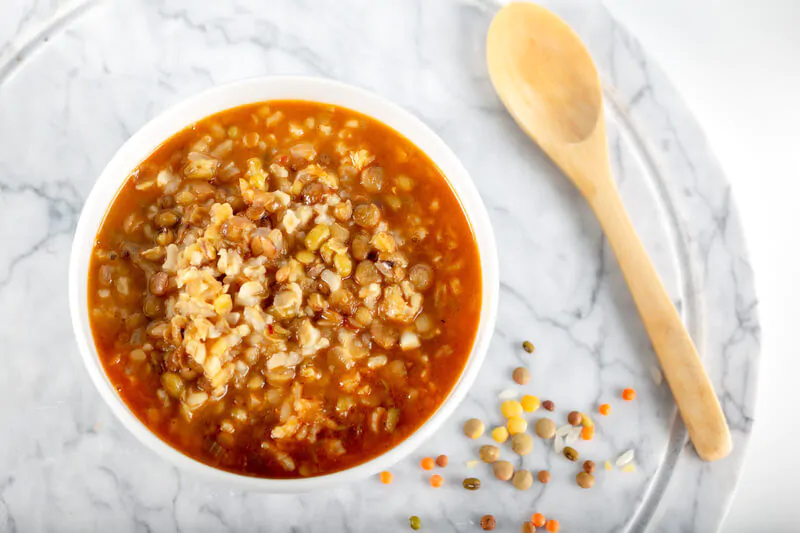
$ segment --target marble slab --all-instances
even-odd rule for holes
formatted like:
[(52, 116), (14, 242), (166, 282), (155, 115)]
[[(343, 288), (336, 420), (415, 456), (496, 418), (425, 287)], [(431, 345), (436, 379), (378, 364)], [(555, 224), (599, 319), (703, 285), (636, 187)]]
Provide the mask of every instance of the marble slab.
[[(692, 451), (666, 385), (655, 385), (650, 372), (656, 361), (614, 258), (593, 215), (577, 192), (515, 126), (494, 94), (484, 64), (485, 31), (498, 6), (488, 1), (430, 0), (324, 2), (320, 0), (200, 2), (171, 0), (109, 1), (10, 0), (0, 18), (0, 302), (0, 391), (0, 532), (59, 531), (149, 531), (378, 532), (405, 531), (410, 514), (421, 516), (425, 532), (477, 531), (481, 514), (495, 514), (499, 531), (519, 532), (521, 522), (537, 510), (560, 520), (563, 531), (717, 531), (739, 476), (753, 417), (759, 342), (757, 305), (748, 258), (730, 189), (696, 124), (673, 89), (631, 36), (596, 2), (544, 1), (569, 21), (590, 47), (605, 83), (611, 160), (627, 208), (701, 351), (732, 427), (735, 449), (729, 459), (704, 465)], [(333, 490), (297, 496), (234, 491), (178, 471), (145, 448), (116, 421), (88, 380), (73, 340), (67, 306), (67, 261), (76, 219), (95, 178), (114, 152), (137, 128), (165, 108), (205, 88), (244, 77), (272, 74), (302, 74), (333, 78), (370, 89), (411, 110), (444, 138), (470, 171), (488, 207), (498, 239), (501, 270), (500, 317), (486, 364), (467, 399), (438, 433), (393, 470), (396, 482), (386, 487), (371, 479)], [(594, 411), (599, 403), (612, 401), (614, 414), (599, 421), (595, 440), (578, 445), (581, 455), (600, 464), (629, 448), (636, 449), (636, 472), (599, 471), (594, 489), (582, 492), (573, 482), (577, 469), (537, 439), (534, 453), (515, 463), (531, 470), (549, 469), (554, 481), (522, 493), (493, 479), (486, 465), (466, 468), (480, 444), (461, 437), (460, 426), (470, 416), (499, 424), (498, 393), (509, 387), (512, 367), (528, 365), (534, 378), (525, 390), (555, 402), (559, 421), (572, 409)], [(449, 454), (445, 487), (433, 490), (417, 465), (421, 456)], [(482, 478), (484, 488), (472, 494), (459, 486), (466, 475)], [(623, 405), (618, 392), (629, 385), (638, 390), (637, 401)], [(532, 356), (518, 348), (524, 338), (537, 344)]]

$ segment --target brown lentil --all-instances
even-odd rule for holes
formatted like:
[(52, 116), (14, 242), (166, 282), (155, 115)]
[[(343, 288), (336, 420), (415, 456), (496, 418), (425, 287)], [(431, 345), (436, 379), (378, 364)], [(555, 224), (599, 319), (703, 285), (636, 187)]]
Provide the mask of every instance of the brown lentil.
[(505, 461), (498, 461), (493, 464), (493, 471), (496, 478), (503, 481), (507, 481), (512, 478), (514, 473), (514, 469), (512, 463)]
[(536, 532), (536, 528), (533, 523), (528, 521), (523, 523), (521, 530), (522, 533), (534, 533)]
[(516, 453), (520, 455), (526, 455), (530, 453), (533, 449), (533, 441), (532, 437), (528, 434), (524, 433), (520, 433), (513, 436), (511, 440), (511, 444), (512, 450)]
[(435, 462), (437, 466), (441, 467), (445, 467), (447, 466), (449, 461), (448, 456), (447, 456), (443, 454), (437, 457)]
[(519, 490), (528, 490), (532, 486), (533, 480), (532, 474), (526, 470), (518, 470), (514, 475), (512, 481), (515, 487)]
[(546, 400), (542, 402), (542, 407), (549, 411), (554, 411), (555, 407), (555, 403), (550, 400)]
[(582, 488), (587, 489), (591, 488), (594, 483), (594, 478), (592, 474), (585, 472), (580, 472), (576, 477), (577, 484)]
[(556, 425), (554, 421), (548, 418), (540, 418), (535, 425), (535, 431), (537, 435), (544, 439), (549, 439), (554, 437), (556, 430)]
[(515, 382), (520, 385), (526, 385), (530, 380), (530, 373), (528, 369), (524, 367), (518, 367), (513, 370), (512, 377)]
[(590, 460), (586, 460), (583, 465), (583, 468), (586, 473), (591, 474), (595, 471), (596, 466), (594, 462)]
[(467, 421), (464, 426), (464, 432), (466, 436), (472, 439), (477, 439), (484, 433), (485, 427), (482, 421), (474, 418)]
[(576, 411), (573, 411), (569, 413), (568, 418), (568, 422), (573, 426), (577, 426), (581, 425), (582, 420), (582, 416), (581, 413)]
[(478, 478), (465, 478), (462, 484), (465, 489), (473, 491), (480, 489), (481, 483)]
[(522, 348), (528, 353), (533, 353), (535, 348), (534, 349), (534, 345), (531, 342), (526, 340), (522, 344)]
[(550, 482), (551, 478), (551, 474), (546, 470), (542, 470), (537, 473), (537, 478), (541, 483), (546, 484)]
[(481, 519), (480, 523), (483, 530), (487, 531), (495, 529), (496, 525), (496, 518), (492, 515), (484, 515)]
[(564, 457), (573, 462), (577, 461), (579, 457), (579, 453), (573, 448), (569, 446), (566, 446), (563, 450)]
[(481, 460), (487, 463), (492, 463), (496, 462), (499, 458), (500, 454), (500, 450), (498, 447), (491, 445), (485, 445), (480, 448), (479, 453)]

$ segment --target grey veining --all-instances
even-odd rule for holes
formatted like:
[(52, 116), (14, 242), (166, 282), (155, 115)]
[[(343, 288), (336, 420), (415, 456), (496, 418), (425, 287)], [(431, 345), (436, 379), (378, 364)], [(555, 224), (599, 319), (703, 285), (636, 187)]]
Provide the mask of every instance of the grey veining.
[[(498, 531), (518, 531), (521, 521), (537, 510), (560, 519), (564, 531), (715, 531), (722, 520), (740, 471), (752, 423), (760, 331), (750, 268), (730, 190), (697, 126), (665, 79), (632, 38), (596, 2), (546, 1), (570, 22), (591, 48), (606, 86), (609, 146), (616, 179), (632, 218), (702, 352), (732, 428), (736, 449), (722, 464), (702, 464), (689, 447), (666, 385), (657, 388), (649, 376), (655, 359), (615, 261), (590, 210), (580, 196), (518, 129), (495, 97), (484, 66), (483, 39), (495, 5), (489, 1), (326, 2), (304, 1), (201, 3), (175, 0), (68, 2), (56, 0), (13, 0), (0, 24), (0, 224), (4, 234), (0, 263), (0, 336), (4, 342), (0, 386), (5, 392), (0, 408), (0, 531), (165, 531), (364, 532), (405, 530), (410, 513), (422, 516), (426, 531), (473, 531), (482, 513), (498, 516)], [(71, 237), (82, 202), (105, 163), (130, 134), (161, 110), (205, 88), (246, 76), (293, 73), (330, 77), (368, 88), (405, 106), (434, 128), (463, 160), (485, 200), (497, 234), (501, 265), (501, 296), (498, 324), (488, 359), (474, 388), (454, 416), (416, 453), (393, 469), (397, 481), (387, 488), (370, 479), (334, 490), (294, 497), (237, 492), (178, 471), (141, 446), (110, 414), (84, 372), (72, 336), (67, 307), (66, 273)], [(637, 472), (599, 472), (592, 491), (580, 491), (574, 484), (575, 469), (537, 439), (534, 453), (514, 462), (531, 470), (550, 469), (554, 481), (522, 493), (494, 481), (485, 466), (466, 468), (477, 447), (459, 435), (464, 419), (478, 415), (490, 425), (500, 423), (497, 394), (510, 386), (510, 370), (521, 363), (529, 366), (534, 378), (526, 390), (556, 402), (559, 420), (571, 409), (595, 412), (597, 404), (612, 400), (614, 415), (598, 421), (597, 438), (578, 447), (582, 455), (601, 464), (629, 447), (637, 450)], [(452, 457), (443, 489), (429, 489), (418, 458), (444, 452)], [(459, 481), (468, 474), (483, 478), (485, 490), (466, 494)], [(638, 388), (638, 401), (626, 405), (614, 399), (626, 385)], [(533, 357), (517, 348), (525, 337), (538, 345)]]

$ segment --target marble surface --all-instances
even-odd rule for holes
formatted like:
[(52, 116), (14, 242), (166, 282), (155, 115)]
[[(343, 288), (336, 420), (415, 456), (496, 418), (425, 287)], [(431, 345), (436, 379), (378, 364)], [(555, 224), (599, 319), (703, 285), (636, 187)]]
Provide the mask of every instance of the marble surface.
[[(13, 0), (0, 26), (0, 218), (4, 246), (0, 256), (0, 334), (3, 338), (0, 416), (0, 531), (403, 531), (409, 514), (419, 514), (428, 532), (474, 531), (482, 513), (498, 517), (498, 531), (514, 531), (535, 510), (560, 519), (564, 531), (715, 531), (722, 520), (738, 477), (752, 423), (759, 335), (751, 273), (729, 188), (695, 123), (665, 79), (629, 35), (594, 2), (547, 2), (573, 25), (591, 48), (605, 82), (612, 165), (627, 207), (702, 352), (732, 428), (736, 448), (730, 457), (714, 465), (702, 464), (688, 445), (666, 385), (656, 386), (649, 374), (655, 359), (615, 261), (591, 213), (575, 190), (516, 128), (493, 93), (483, 64), (483, 39), (496, 5), (487, 1), (321, 2), (75, 2)], [(178, 471), (139, 444), (113, 417), (89, 382), (72, 337), (67, 307), (66, 274), (71, 236), (82, 202), (105, 163), (130, 134), (159, 111), (204, 88), (243, 77), (278, 73), (307, 74), (338, 79), (370, 89), (407, 107), (439, 133), (465, 163), (486, 202), (498, 239), (501, 268), (500, 314), (489, 357), (466, 402), (434, 437), (393, 469), (397, 481), (387, 488), (370, 479), (334, 490), (298, 496), (236, 492)], [(590, 410), (611, 399), (615, 414), (599, 421), (596, 439), (578, 446), (582, 456), (600, 463), (629, 448), (637, 450), (637, 472), (599, 472), (594, 490), (581, 492), (572, 481), (576, 470), (539, 440), (533, 454), (515, 462), (531, 470), (550, 469), (554, 481), (521, 493), (494, 480), (486, 467), (466, 468), (478, 445), (459, 436), (464, 419), (478, 415), (490, 424), (499, 422), (497, 393), (509, 386), (509, 370), (521, 363), (530, 367), (534, 379), (525, 389), (555, 402), (560, 420), (572, 409)], [(417, 464), (420, 457), (444, 452), (452, 457), (443, 489), (431, 490)], [(467, 473), (484, 479), (484, 488), (473, 494), (459, 488)], [(613, 400), (626, 385), (639, 390), (637, 401), (627, 405)], [(517, 348), (526, 337), (538, 346), (532, 357)]]

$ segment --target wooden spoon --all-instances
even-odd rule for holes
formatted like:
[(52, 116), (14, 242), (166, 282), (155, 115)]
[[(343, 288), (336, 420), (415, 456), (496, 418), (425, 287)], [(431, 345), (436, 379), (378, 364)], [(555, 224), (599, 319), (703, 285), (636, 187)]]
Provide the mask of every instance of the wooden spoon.
[(585, 197), (595, 213), (617, 258), (698, 455), (708, 462), (725, 457), (732, 448), (731, 437), (717, 397), (705, 372), (694, 345), (634, 229), (615, 186), (610, 172), (603, 112), (601, 85), (591, 56), (575, 32), (561, 19), (546, 9), (528, 3), (512, 3), (500, 10), (490, 26), (487, 41), (487, 57), (489, 72), (497, 93), (518, 124), (550, 157), (572, 181)]

